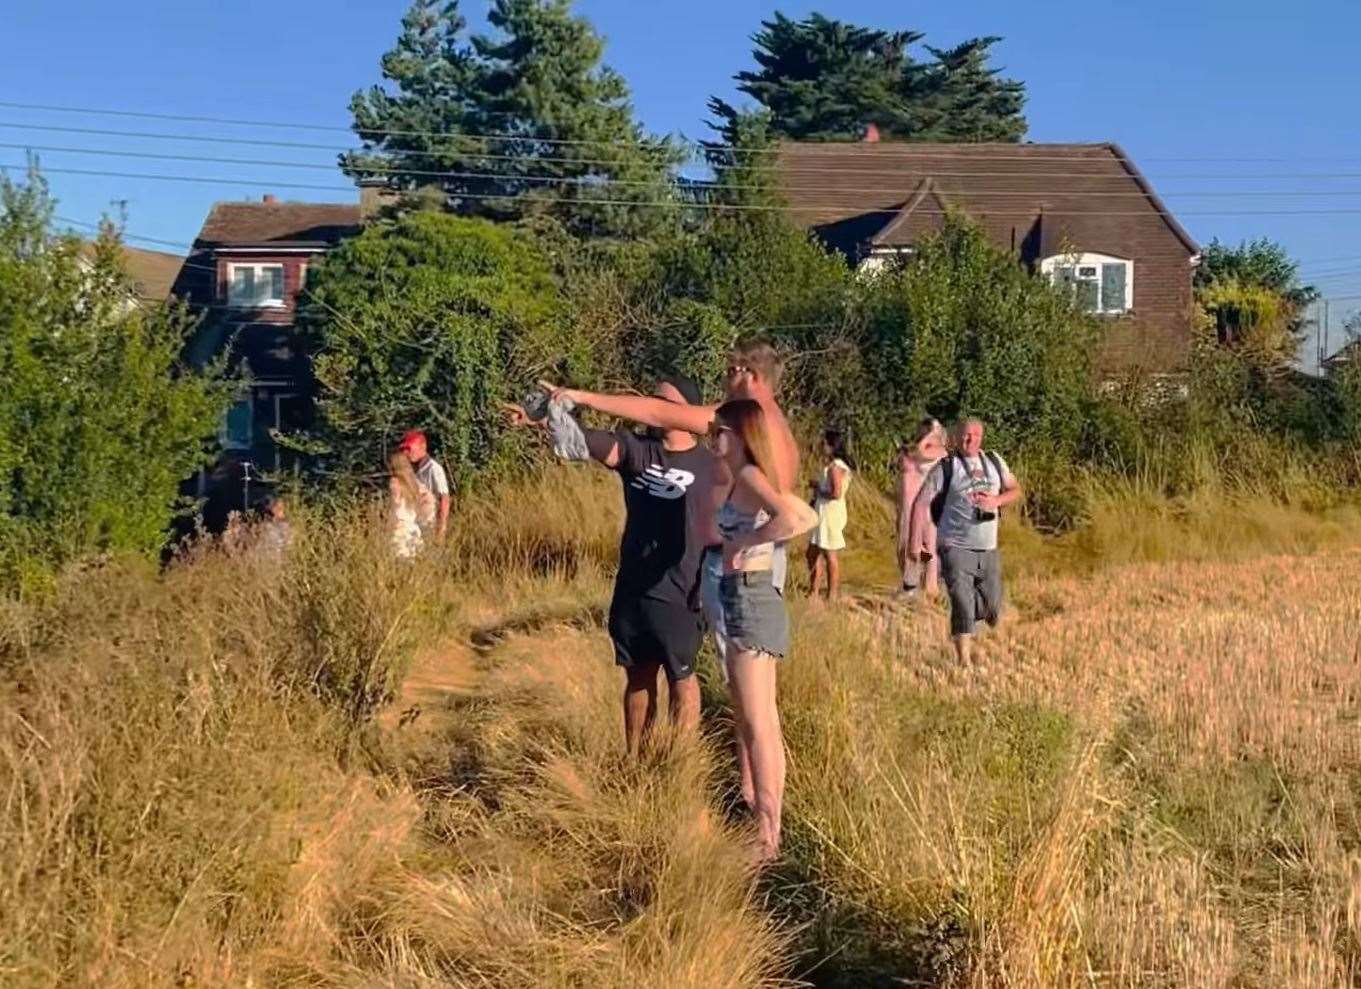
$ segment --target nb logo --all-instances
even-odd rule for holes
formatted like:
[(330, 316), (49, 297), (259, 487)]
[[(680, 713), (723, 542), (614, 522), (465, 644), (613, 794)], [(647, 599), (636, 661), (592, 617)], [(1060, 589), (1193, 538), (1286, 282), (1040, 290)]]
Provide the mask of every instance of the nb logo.
[(632, 486), (636, 489), (645, 491), (655, 497), (670, 500), (683, 498), (696, 477), (693, 473), (676, 468), (671, 468), (664, 471), (657, 465), (652, 465), (632, 481)]

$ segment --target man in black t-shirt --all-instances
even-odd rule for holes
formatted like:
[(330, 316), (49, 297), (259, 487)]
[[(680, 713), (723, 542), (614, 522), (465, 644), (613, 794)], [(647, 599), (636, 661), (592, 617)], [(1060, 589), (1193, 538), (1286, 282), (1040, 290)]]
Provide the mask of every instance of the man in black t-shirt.
[[(619, 473), (624, 491), (626, 514), (608, 626), (618, 664), (626, 670), (626, 683), (623, 697), (626, 743), (635, 754), (657, 715), (658, 671), (665, 670), (669, 687), (669, 714), (675, 728), (691, 732), (699, 723), (700, 695), (693, 668), (705, 633), (698, 586), (705, 546), (694, 518), (702, 512), (696, 499), (709, 490), (719, 461), (693, 434), (682, 430), (649, 431), (645, 434), (584, 429), (584, 436), (592, 458)], [(687, 379), (673, 375), (660, 381), (653, 393), (657, 398), (684, 404), (700, 404), (699, 389)]]

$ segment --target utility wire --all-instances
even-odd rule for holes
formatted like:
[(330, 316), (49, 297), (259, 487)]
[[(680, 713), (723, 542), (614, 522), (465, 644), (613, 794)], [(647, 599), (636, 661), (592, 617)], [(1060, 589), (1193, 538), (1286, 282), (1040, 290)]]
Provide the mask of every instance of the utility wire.
[[(573, 198), (557, 196), (534, 196), (534, 201), (541, 203), (563, 203), (575, 206), (610, 206), (683, 210), (762, 211), (769, 212), (816, 213), (825, 211), (826, 207), (819, 205), (752, 203), (733, 204), (689, 202), (679, 199), (664, 201), (599, 198)], [(353, 194), (354, 187), (276, 181), (265, 179), (241, 179), (213, 176), (170, 175), (56, 167), (44, 167), (44, 173), (187, 183), (230, 185), (264, 188), (270, 187)], [(1173, 212), (1168, 210), (1042, 210), (1045, 216), (1122, 216), (1135, 217), (1156, 215), (1171, 218), (1182, 216), (1254, 216), (1361, 215), (1361, 207), (1351, 208), (1252, 210), (1198, 210)], [(1032, 209), (992, 210), (967, 210), (969, 216), (1002, 216), (1033, 217), (1037, 211)], [(458, 193), (455, 198), (472, 201), (512, 201), (519, 197), (513, 194)], [(896, 215), (902, 212), (900, 205), (861, 211), (860, 215)], [(947, 210), (915, 209), (913, 214), (927, 216), (946, 216), (952, 213)], [(0, 163), (0, 170), (24, 172), (28, 166)]]
[[(643, 140), (559, 139), (540, 138), (530, 134), (481, 133), (465, 132), (455, 136), (443, 131), (397, 130), (357, 130), (352, 126), (315, 124), (296, 122), (249, 120), (202, 115), (186, 115), (119, 109), (79, 107), (0, 100), (0, 107), (20, 110), (217, 124), (222, 125), (369, 134), (387, 137), (426, 137), (447, 139), (460, 136), (479, 139), (563, 146), (603, 146), (650, 149), (660, 148), (666, 139)], [(1361, 157), (1289, 157), (1146, 156), (1141, 161), (1180, 162), (1285, 163), (1299, 161), (1336, 161), (1361, 162)], [(887, 156), (900, 147), (912, 148), (922, 146), (895, 142), (871, 143), (852, 143), (836, 144), (838, 154), (850, 153), (867, 156)], [(1023, 153), (998, 156), (993, 160), (1036, 160), (1102, 161), (1087, 155), (1048, 155), (1028, 153), (1028, 149), (1046, 145), (1008, 144)], [(706, 152), (725, 151), (741, 154), (781, 154), (784, 148), (743, 148), (707, 142), (700, 145)], [(964, 145), (954, 144), (962, 150), (945, 152), (913, 153), (912, 158), (984, 160), (989, 157), (961, 149)], [(1095, 151), (1106, 146), (1098, 142), (1088, 146)], [(996, 149), (998, 144), (978, 145)]]
[[(0, 128), (138, 139), (268, 147), (324, 151), (335, 155), (408, 157), (454, 158), (475, 160), (608, 166), (620, 164), (617, 159), (483, 153), (456, 148), (435, 150), (407, 149), (388, 150), (347, 148), (329, 144), (190, 134), (176, 134), (34, 124), (0, 120)], [(816, 165), (801, 162), (787, 170), (802, 175), (841, 175), (864, 177), (878, 175), (900, 177), (906, 172), (934, 177), (969, 178), (1017, 178), (1017, 172), (948, 171), (936, 166), (925, 169), (913, 169), (911, 161), (893, 169)], [(1159, 175), (1160, 181), (1194, 179), (1276, 180), (1295, 179), (1317, 179), (1322, 180), (1361, 179), (1361, 172), (1309, 172), (1263, 173), (1205, 172)], [(1125, 172), (1102, 174), (1089, 171), (1027, 171), (1024, 178), (1071, 178), (1128, 183), (1131, 177)], [(777, 169), (779, 163), (771, 162), (760, 165), (735, 165), (695, 160), (695, 164), (717, 171), (738, 170), (760, 174)], [(1107, 166), (1113, 160), (1102, 158), (1081, 158), (1084, 163)], [(355, 172), (370, 171), (361, 163), (350, 165)], [(706, 180), (683, 179), (688, 182), (702, 182)], [(455, 140), (460, 135), (445, 135)], [(381, 164), (372, 169), (380, 172)]]
[[(0, 148), (47, 153), (118, 157), (137, 159), (303, 169), (335, 172), (335, 164), (196, 155), (0, 142)], [(366, 174), (412, 176), (467, 180), (491, 180), (535, 183), (584, 185), (594, 188), (609, 186), (656, 188), (656, 180), (634, 180), (587, 176), (568, 177), (475, 171), (444, 171), (375, 167), (362, 169)], [(1148, 194), (1139, 190), (1066, 190), (1058, 188), (1013, 190), (972, 188), (964, 192), (940, 191), (946, 195), (1005, 197), (1122, 198), (1148, 199)], [(1161, 195), (1202, 198), (1321, 198), (1361, 196), (1360, 188), (1317, 190), (1256, 190), (1226, 191), (1164, 190)], [(784, 193), (849, 193), (871, 195), (885, 193), (882, 188), (843, 186), (801, 186), (780, 184)], [(707, 181), (690, 181), (683, 188), (725, 191), (756, 191), (767, 187), (757, 184), (725, 183)]]

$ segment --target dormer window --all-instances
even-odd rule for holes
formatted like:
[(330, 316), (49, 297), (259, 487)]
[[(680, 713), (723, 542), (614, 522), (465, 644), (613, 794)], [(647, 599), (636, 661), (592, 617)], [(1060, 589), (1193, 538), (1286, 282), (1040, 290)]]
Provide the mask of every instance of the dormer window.
[(1099, 314), (1116, 315), (1128, 312), (1133, 308), (1133, 261), (1095, 253), (1073, 253), (1052, 256), (1041, 261), (1041, 271), (1057, 285), (1067, 287), (1073, 294), (1079, 306), (1085, 311)]
[(228, 265), (228, 305), (237, 308), (280, 308), (285, 305), (284, 292), (284, 269), (282, 264), (242, 264), (234, 263)]

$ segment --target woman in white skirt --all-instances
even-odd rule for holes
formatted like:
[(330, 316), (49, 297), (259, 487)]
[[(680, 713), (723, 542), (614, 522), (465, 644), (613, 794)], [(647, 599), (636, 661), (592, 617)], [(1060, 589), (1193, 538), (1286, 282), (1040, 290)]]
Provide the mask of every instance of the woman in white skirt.
[(389, 518), (393, 552), (399, 558), (408, 559), (418, 554), (423, 547), (423, 538), (420, 520), (425, 514), (423, 500), (432, 500), (430, 495), (418, 481), (411, 463), (405, 452), (399, 450), (393, 453), (389, 460), (391, 474), (389, 482), (390, 511)]
[(823, 452), (824, 466), (818, 481), (813, 483), (813, 506), (818, 516), (818, 524), (813, 532), (808, 552), (808, 562), (810, 570), (810, 597), (816, 598), (825, 582), (827, 600), (836, 600), (840, 591), (840, 552), (846, 547), (845, 532), (848, 518), (845, 498), (853, 475), (852, 460), (847, 452), (844, 437), (840, 431), (828, 429), (823, 435)]

